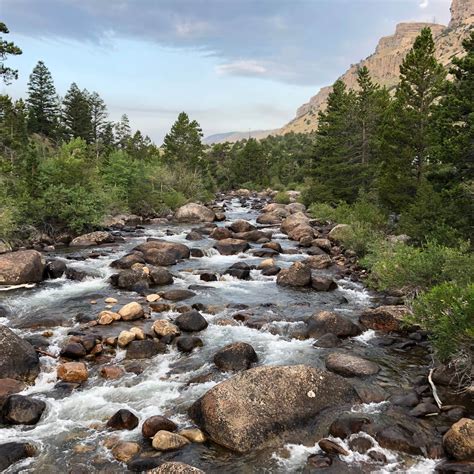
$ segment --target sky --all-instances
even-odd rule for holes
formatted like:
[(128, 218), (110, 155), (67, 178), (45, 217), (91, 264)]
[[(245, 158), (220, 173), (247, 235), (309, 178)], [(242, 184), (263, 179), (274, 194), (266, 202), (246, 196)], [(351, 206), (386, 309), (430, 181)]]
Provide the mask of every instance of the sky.
[(97, 91), (107, 104), (111, 120), (117, 120), (126, 112), (133, 128), (141, 130), (159, 144), (181, 110), (200, 123), (206, 136), (217, 133), (279, 128), (294, 117), (296, 109), (324, 86), (333, 83), (349, 66), (372, 53), (380, 37), (392, 34), (397, 23), (404, 21), (433, 21), (448, 24), (450, 0), (0, 0), (0, 20), (6, 23), (10, 31), (8, 38), (22, 48), (23, 55), (8, 59), (7, 65), (19, 69), (20, 78), (11, 85), (0, 87), (0, 91), (16, 98), (25, 97), (29, 75), (37, 62), (41, 59), (51, 71), (58, 94), (63, 97), (72, 81), (91, 91)]

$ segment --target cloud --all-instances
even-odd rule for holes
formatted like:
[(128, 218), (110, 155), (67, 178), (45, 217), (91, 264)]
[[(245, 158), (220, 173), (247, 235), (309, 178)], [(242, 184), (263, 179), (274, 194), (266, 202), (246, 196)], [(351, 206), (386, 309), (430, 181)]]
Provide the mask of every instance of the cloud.
[(253, 60), (239, 60), (230, 63), (218, 65), (215, 69), (218, 74), (243, 75), (262, 75), (268, 72), (267, 68), (261, 63), (257, 61)]
[(424, 9), (426, 9), (429, 5), (429, 0), (421, 0), (423, 1), (419, 4), (419, 8)]

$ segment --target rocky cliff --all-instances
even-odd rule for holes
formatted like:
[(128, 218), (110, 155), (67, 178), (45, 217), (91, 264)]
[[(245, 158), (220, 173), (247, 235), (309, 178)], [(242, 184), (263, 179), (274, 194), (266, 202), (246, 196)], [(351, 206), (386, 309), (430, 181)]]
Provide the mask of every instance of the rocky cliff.
[[(474, 27), (474, 0), (453, 0), (451, 7), (451, 20), (448, 26), (428, 23), (402, 23), (397, 26), (394, 35), (383, 37), (379, 42), (374, 53), (367, 58), (349, 68), (340, 78), (351, 88), (356, 88), (357, 68), (367, 66), (374, 80), (382, 85), (392, 88), (396, 85), (399, 75), (399, 67), (405, 56), (412, 46), (414, 40), (421, 30), (428, 25), (432, 30), (436, 45), (437, 58), (443, 65), (447, 66), (451, 63), (453, 56), (462, 54), (462, 41)], [(291, 132), (309, 132), (317, 128), (318, 111), (325, 109), (327, 98), (332, 89), (330, 85), (323, 88), (305, 104), (298, 108), (295, 119), (290, 122), (279, 130), (279, 134)]]

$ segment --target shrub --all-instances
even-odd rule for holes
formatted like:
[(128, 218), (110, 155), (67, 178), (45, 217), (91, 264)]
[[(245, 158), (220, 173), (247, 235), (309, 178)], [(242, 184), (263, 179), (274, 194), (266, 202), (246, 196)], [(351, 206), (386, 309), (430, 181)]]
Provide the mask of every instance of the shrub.
[(430, 338), (437, 355), (442, 362), (471, 353), (474, 342), (474, 284), (462, 286), (451, 283), (445, 283), (436, 286), (416, 299), (413, 304), (413, 316), (409, 318), (410, 322), (417, 324), (430, 332)]
[(274, 201), (279, 204), (288, 204), (290, 203), (290, 199), (289, 195), (285, 192), (283, 191), (281, 191), (277, 193), (274, 198)]
[(7, 239), (11, 236), (17, 225), (15, 217), (15, 211), (13, 207), (10, 203), (6, 202), (0, 207), (0, 239)]

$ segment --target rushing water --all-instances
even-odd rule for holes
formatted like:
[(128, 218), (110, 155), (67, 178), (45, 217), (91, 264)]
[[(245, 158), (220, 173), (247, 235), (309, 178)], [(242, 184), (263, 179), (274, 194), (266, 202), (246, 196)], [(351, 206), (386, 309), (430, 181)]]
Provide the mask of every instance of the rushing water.
[[(124, 243), (97, 248), (101, 255), (97, 258), (88, 258), (92, 249), (71, 252), (58, 252), (53, 256), (65, 259), (69, 267), (84, 271), (92, 276), (81, 282), (62, 279), (44, 282), (36, 288), (0, 294), (0, 303), (10, 308), (9, 316), (0, 320), (24, 337), (42, 334), (45, 330), (52, 331), (47, 352), (57, 355), (70, 330), (79, 326), (77, 315), (92, 319), (105, 307), (104, 298), (115, 297), (122, 304), (138, 299), (136, 294), (118, 290), (109, 286), (108, 279), (113, 272), (109, 264), (149, 237), (157, 237), (204, 249), (205, 256), (184, 261), (171, 268), (175, 278), (174, 288), (186, 288), (192, 285), (201, 285), (192, 299), (186, 300), (185, 304), (202, 303), (216, 306), (215, 314), (203, 313), (210, 326), (200, 335), (205, 345), (185, 356), (169, 345), (168, 353), (140, 362), (144, 371), (138, 375), (129, 371), (120, 380), (105, 380), (98, 375), (99, 364), (90, 363), (90, 379), (73, 393), (56, 388), (56, 360), (46, 356), (41, 357), (42, 371), (35, 384), (23, 391), (47, 402), (47, 409), (38, 424), (32, 427), (16, 426), (0, 429), (0, 443), (15, 440), (29, 440), (41, 446), (41, 455), (11, 467), (8, 472), (33, 472), (42, 473), (77, 472), (125, 472), (126, 466), (114, 460), (102, 442), (112, 434), (103, 429), (103, 423), (120, 408), (128, 408), (140, 417), (140, 425), (133, 431), (113, 432), (122, 439), (139, 441), (141, 437), (141, 423), (151, 415), (164, 414), (183, 426), (192, 425), (186, 414), (188, 406), (219, 381), (231, 375), (221, 374), (210, 382), (188, 384), (190, 378), (208, 373), (212, 368), (212, 355), (221, 347), (238, 340), (252, 344), (259, 357), (259, 364), (266, 365), (303, 363), (322, 368), (327, 350), (315, 348), (312, 340), (293, 339), (289, 335), (307, 316), (321, 309), (334, 309), (355, 319), (361, 309), (371, 305), (371, 295), (360, 285), (347, 280), (339, 281), (339, 288), (333, 292), (297, 291), (276, 286), (275, 277), (264, 277), (259, 270), (253, 270), (249, 282), (223, 275), (217, 282), (204, 283), (199, 278), (199, 271), (222, 273), (232, 264), (243, 259), (248, 263), (257, 263), (262, 260), (247, 254), (224, 257), (212, 249), (214, 241), (207, 238), (191, 243), (184, 238), (193, 225), (148, 226), (142, 234), (130, 234)], [(166, 455), (165, 458), (184, 461), (210, 472), (233, 472), (237, 473), (266, 472), (281, 473), (302, 471), (308, 455), (320, 451), (317, 445), (290, 444), (283, 448), (239, 457), (210, 443), (202, 445), (193, 444), (181, 451)], [(373, 344), (375, 332), (367, 331), (361, 335), (345, 342), (344, 346), (381, 364), (382, 369), (377, 377), (389, 386), (408, 386), (408, 379), (414, 372), (406, 367), (416, 367), (417, 360), (404, 359), (405, 366), (401, 366), (398, 357)], [(394, 452), (383, 450), (389, 463), (382, 469), (372, 463), (368, 456), (352, 452), (334, 472), (392, 472), (398, 471), (427, 472), (433, 471), (434, 461), (412, 458), (408, 463)], [(259, 331), (241, 324), (233, 326), (217, 324), (218, 320), (230, 317), (236, 310), (228, 306), (245, 304), (269, 321)], [(227, 202), (227, 220), (222, 226), (240, 217), (254, 223), (258, 213), (235, 199)], [(282, 254), (276, 258), (278, 266), (285, 267), (305, 256), (301, 254)], [(274, 237), (284, 248), (295, 247), (276, 227)], [(118, 349), (112, 361), (120, 365), (126, 352)], [(357, 409), (376, 410), (384, 407), (364, 406)], [(337, 440), (350, 452), (347, 441)], [(174, 317), (177, 313), (169, 312), (165, 316)], [(86, 260), (74, 260), (80, 255)]]

